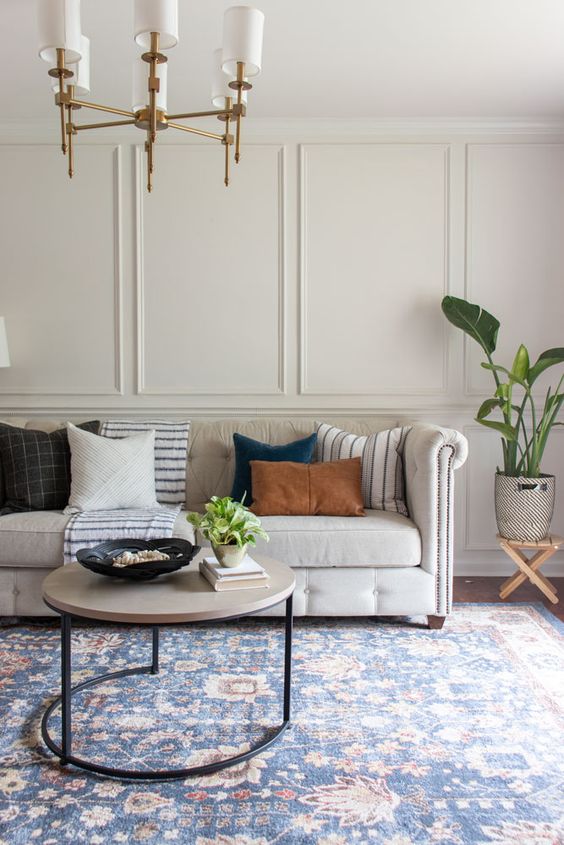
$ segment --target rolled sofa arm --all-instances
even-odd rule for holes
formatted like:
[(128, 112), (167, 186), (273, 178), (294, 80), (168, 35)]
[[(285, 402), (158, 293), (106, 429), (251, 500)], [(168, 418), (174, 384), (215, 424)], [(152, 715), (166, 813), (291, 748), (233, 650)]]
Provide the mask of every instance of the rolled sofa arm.
[(422, 552), (421, 567), (435, 577), (435, 612), (437, 616), (444, 616), (450, 612), (452, 603), (453, 537), (453, 493), (454, 471), (464, 464), (468, 451), (467, 439), (458, 431), (427, 424), (415, 424), (408, 433), (403, 452), (407, 504), (410, 516), (418, 527), (421, 536)]

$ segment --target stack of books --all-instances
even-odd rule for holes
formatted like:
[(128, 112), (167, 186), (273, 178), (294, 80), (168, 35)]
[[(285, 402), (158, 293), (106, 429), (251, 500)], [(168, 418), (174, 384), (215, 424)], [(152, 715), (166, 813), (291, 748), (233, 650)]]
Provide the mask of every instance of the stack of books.
[(201, 574), (206, 578), (216, 591), (247, 589), (268, 588), (269, 584), (269, 577), (265, 570), (255, 561), (248, 554), (237, 567), (222, 567), (214, 556), (204, 558), (199, 565)]

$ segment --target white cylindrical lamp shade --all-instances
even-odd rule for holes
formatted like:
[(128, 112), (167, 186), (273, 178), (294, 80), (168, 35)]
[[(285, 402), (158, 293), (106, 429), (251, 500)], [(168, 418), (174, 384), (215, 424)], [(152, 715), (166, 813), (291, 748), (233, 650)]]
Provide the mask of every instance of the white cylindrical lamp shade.
[(233, 78), (237, 76), (237, 62), (245, 62), (245, 76), (251, 77), (259, 74), (261, 70), (264, 15), (260, 10), (247, 6), (235, 6), (226, 10), (224, 17), (222, 65), (224, 71)]
[[(90, 93), (90, 39), (83, 35), (81, 38), (81, 43), (82, 57), (79, 62), (71, 64), (68, 69), (73, 72), (73, 77), (67, 79), (65, 83), (75, 86), (75, 94), (77, 97), (84, 96)], [(51, 77), (51, 87), (53, 91), (58, 92), (59, 88), (59, 80)]]
[(160, 36), (160, 49), (170, 49), (178, 43), (178, 0), (135, 0), (134, 15), (134, 38), (137, 44), (147, 51), (151, 47), (151, 32), (157, 32)]
[(0, 367), (10, 367), (10, 361), (7, 338), (5, 323), (4, 317), (0, 317)]
[[(222, 47), (213, 52), (212, 77), (212, 89), (211, 100), (214, 107), (220, 109), (225, 108), (225, 98), (230, 97), (235, 103), (237, 96), (237, 91), (229, 87), (229, 83), (234, 77), (227, 75), (222, 69)], [(247, 91), (242, 90), (242, 103), (247, 104)]]
[[(132, 111), (137, 112), (148, 107), (150, 97), (148, 88), (149, 72), (150, 64), (139, 58), (135, 60), (133, 68), (133, 100)], [(156, 97), (156, 103), (157, 109), (167, 112), (167, 63), (161, 63), (157, 65), (157, 75), (160, 81), (160, 89)]]
[(81, 41), (80, 0), (38, 0), (37, 13), (39, 40), (39, 56), (54, 67), (57, 63), (57, 49), (65, 49), (65, 64), (76, 63), (81, 57)]

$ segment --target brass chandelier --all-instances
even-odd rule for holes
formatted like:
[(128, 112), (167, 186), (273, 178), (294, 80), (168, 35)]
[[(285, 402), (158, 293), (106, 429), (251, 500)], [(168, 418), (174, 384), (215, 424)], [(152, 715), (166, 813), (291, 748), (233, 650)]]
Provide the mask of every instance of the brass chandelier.
[[(261, 69), (264, 16), (260, 10), (247, 6), (235, 6), (227, 9), (224, 16), (223, 47), (215, 51), (212, 74), (212, 110), (169, 114), (167, 110), (167, 56), (161, 51), (170, 49), (178, 43), (178, 0), (134, 0), (134, 40), (144, 51), (134, 65), (132, 109), (126, 110), (89, 102), (80, 98), (90, 93), (90, 41), (81, 33), (80, 0), (38, 0), (39, 56), (53, 66), (48, 70), (60, 115), (61, 149), (68, 158), (68, 174), (71, 179), (74, 172), (74, 137), (80, 131), (118, 126), (134, 125), (146, 133), (145, 149), (147, 157), (147, 190), (151, 192), (154, 167), (154, 146), (159, 132), (170, 128), (219, 141), (225, 148), (224, 158), (225, 164), (224, 185), (229, 185), (231, 146), (235, 148), (235, 163), (240, 161), (241, 123), (246, 114), (247, 93), (252, 87), (248, 79), (259, 74)], [(73, 118), (75, 112), (83, 108), (117, 115), (125, 119), (78, 125)], [(216, 133), (186, 125), (177, 121), (213, 117), (225, 123), (224, 132)], [(235, 123), (235, 135), (231, 134), (232, 121)]]

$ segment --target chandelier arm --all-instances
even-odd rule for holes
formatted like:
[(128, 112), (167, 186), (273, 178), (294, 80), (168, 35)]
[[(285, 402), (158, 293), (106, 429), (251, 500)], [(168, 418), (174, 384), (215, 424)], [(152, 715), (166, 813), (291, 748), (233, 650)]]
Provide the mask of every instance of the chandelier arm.
[(151, 133), (149, 130), (147, 133), (147, 140), (145, 144), (145, 148), (147, 155), (147, 189), (150, 194), (153, 186), (152, 181), (152, 176), (154, 168), (153, 155), (153, 143), (151, 139)]
[(64, 156), (67, 152), (67, 147), (65, 127), (65, 108), (62, 104), (60, 107), (60, 114), (61, 136), (61, 149)]
[(69, 98), (68, 104), (91, 109), (124, 116), (134, 118), (135, 112), (115, 108), (73, 98)]
[[(59, 81), (59, 93), (61, 97), (64, 93), (65, 65), (65, 50), (63, 49), (57, 48), (56, 52), (57, 58), (57, 70)], [(67, 139), (65, 123), (65, 107), (61, 102), (60, 109), (61, 141), (61, 145), (62, 153), (65, 155), (67, 151)]]
[(134, 125), (136, 123), (135, 119), (130, 119), (132, 120), (113, 121), (90, 124), (75, 125), (75, 130), (78, 131), (88, 130), (102, 128), (118, 126)]
[(72, 121), (72, 106), (68, 105), (67, 108), (68, 120), (67, 124), (68, 166), (68, 176), (72, 179), (74, 172), (74, 156), (73, 135), (74, 129)]
[(242, 103), (242, 95), (244, 79), (244, 72), (245, 66), (244, 62), (237, 62), (237, 108), (236, 131), (235, 156), (235, 162), (239, 164), (240, 158), (240, 141), (241, 133)]
[(227, 113), (225, 124), (225, 135), (223, 139), (223, 142), (225, 146), (225, 168), (224, 183), (225, 187), (229, 187), (229, 178), (230, 174), (229, 169), (230, 138), (229, 130), (230, 128), (230, 117)]
[(223, 109), (221, 110), (215, 110), (176, 114), (172, 114), (167, 116), (169, 120), (174, 120), (187, 119), (211, 116), (232, 116), (232, 109)]
[(169, 127), (175, 129), (202, 136), (210, 138), (215, 140), (222, 141), (224, 136), (221, 134), (212, 133), (207, 131), (201, 130), (191, 127), (184, 126), (180, 124), (174, 123), (169, 121), (168, 124)]
[(150, 113), (150, 140), (152, 144), (156, 141), (157, 133), (157, 113), (156, 96), (159, 89), (159, 81), (157, 77), (157, 58), (160, 48), (160, 34), (157, 32), (151, 32), (150, 37), (150, 46), (149, 79)]

